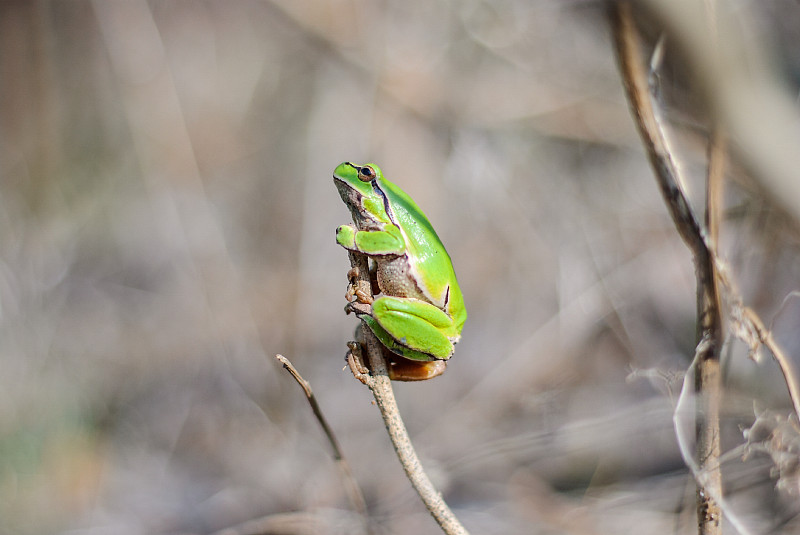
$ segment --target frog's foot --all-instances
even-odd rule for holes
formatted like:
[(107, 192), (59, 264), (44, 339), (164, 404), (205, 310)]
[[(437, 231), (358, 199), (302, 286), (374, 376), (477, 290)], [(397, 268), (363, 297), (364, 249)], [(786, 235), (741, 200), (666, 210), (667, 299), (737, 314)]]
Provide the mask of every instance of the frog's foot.
[(347, 273), (348, 280), (349, 282), (345, 296), (346, 300), (350, 302), (356, 301), (364, 304), (371, 305), (374, 301), (372, 296), (360, 289), (357, 281), (360, 271), (358, 267), (352, 267)]
[(347, 314), (354, 313), (357, 315), (372, 315), (372, 304), (362, 303), (358, 301), (352, 301), (347, 303), (344, 308)]
[(367, 386), (370, 380), (370, 372), (363, 359), (363, 355), (361, 349), (361, 345), (354, 341), (351, 341), (347, 343), (349, 350), (346, 356), (346, 360), (354, 377)]
[(355, 296), (358, 303), (366, 305), (371, 306), (374, 301), (371, 295), (358, 289), (354, 289), (353, 293)]
[(353, 301), (356, 297), (357, 287), (356, 280), (360, 272), (359, 268), (354, 266), (347, 273), (348, 284), (347, 289), (345, 296), (346, 300), (349, 302)]

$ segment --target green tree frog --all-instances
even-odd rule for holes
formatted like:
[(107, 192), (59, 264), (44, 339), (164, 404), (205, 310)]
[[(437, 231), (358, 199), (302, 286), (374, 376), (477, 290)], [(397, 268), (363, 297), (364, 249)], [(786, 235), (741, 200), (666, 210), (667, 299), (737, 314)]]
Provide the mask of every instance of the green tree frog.
[(418, 380), (431, 378), (442, 373), (446, 362), (453, 354), (467, 316), (462, 294), (449, 256), (427, 217), (406, 193), (384, 177), (380, 169), (373, 163), (359, 166), (346, 161), (335, 169), (333, 178), (341, 197), (352, 213), (355, 226), (343, 225), (336, 229), (336, 242), (348, 250), (364, 254), (373, 260), (374, 274), (370, 277), (380, 294), (373, 300), (361, 295), (348, 304), (348, 310), (356, 313), (390, 352), (384, 351), (387, 356), (399, 355), (388, 363), (391, 377), (397, 380)]

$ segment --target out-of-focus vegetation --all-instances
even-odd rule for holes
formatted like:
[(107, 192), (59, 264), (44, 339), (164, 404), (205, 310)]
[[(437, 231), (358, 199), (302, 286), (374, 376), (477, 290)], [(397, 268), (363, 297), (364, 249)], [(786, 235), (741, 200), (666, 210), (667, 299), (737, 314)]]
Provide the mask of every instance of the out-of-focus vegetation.
[[(289, 357), (312, 386), (352, 464), (379, 533), (438, 533), (398, 466), (368, 391), (341, 367), (356, 320), (343, 314), (348, 258), (334, 243), (334, 228), (350, 218), (330, 179), (340, 161), (375, 162), (427, 212), (454, 260), (470, 317), (446, 375), (426, 383), (396, 385), (399, 402), (424, 464), (462, 522), (474, 533), (691, 533), (694, 525), (693, 484), (678, 452), (672, 422), (674, 396), (695, 349), (694, 267), (665, 210), (623, 98), (602, 4), (522, 0), (449, 2), (281, 1), (19, 2), (0, 4), (0, 533), (207, 533), (265, 515), (291, 513), (285, 533), (356, 533), (360, 529), (325, 441), (298, 388), (272, 358), (277, 351)], [(774, 333), (790, 354), (798, 353), (798, 300), (783, 301), (800, 280), (798, 231), (732, 159), (722, 233), (724, 256), (746, 302), (769, 320), (777, 315)], [(731, 343), (726, 355), (725, 436), (734, 445), (758, 413), (762, 427), (781, 428), (791, 406), (773, 362), (752, 363), (743, 344)], [(663, 94), (692, 199), (702, 206), (707, 119), (674, 55), (668, 55)], [(747, 509), (779, 519), (778, 530), (792, 531), (791, 499), (772, 500), (778, 482), (793, 490), (774, 447), (749, 452), (757, 467), (731, 475), (731, 489), (748, 488)], [(800, 16), (795, 6), (763, 1), (752, 14), (791, 79), (797, 75)]]

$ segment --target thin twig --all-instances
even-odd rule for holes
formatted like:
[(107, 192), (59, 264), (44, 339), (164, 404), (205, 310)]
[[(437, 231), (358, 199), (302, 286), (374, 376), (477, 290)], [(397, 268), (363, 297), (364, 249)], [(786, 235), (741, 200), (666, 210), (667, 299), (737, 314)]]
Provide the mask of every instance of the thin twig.
[(726, 138), (722, 129), (718, 127), (712, 132), (708, 149), (708, 164), (706, 196), (707, 202), (707, 208), (705, 221), (708, 232), (708, 242), (715, 251), (718, 245), (724, 187), (724, 178), (727, 159)]
[[(628, 100), (640, 134), (645, 146), (661, 192), (679, 234), (692, 252), (697, 276), (698, 343), (698, 354), (694, 386), (698, 402), (696, 409), (696, 444), (699, 468), (706, 476), (698, 485), (697, 499), (698, 529), (701, 535), (719, 534), (721, 530), (721, 513), (718, 501), (722, 497), (721, 478), (719, 467), (719, 407), (721, 391), (719, 357), (722, 341), (722, 330), (714, 258), (706, 242), (702, 228), (680, 186), (683, 182), (669, 146), (668, 140), (653, 105), (648, 83), (648, 75), (644, 69), (638, 34), (629, 2), (619, 2), (613, 5), (611, 18), (617, 55)], [(708, 179), (721, 180), (720, 162), (724, 160), (724, 150), (712, 150), (723, 157), (710, 162)], [(709, 197), (707, 215), (710, 221), (718, 217), (718, 201)]]
[[(467, 531), (453, 513), (431, 481), (421, 464), (409, 436), (399, 411), (383, 356), (380, 343), (365, 324), (361, 328), (370, 369), (366, 371), (358, 360), (364, 355), (358, 355), (359, 347), (351, 347), (349, 363), (355, 377), (367, 386), (371, 391), (379, 408), (391, 441), (402, 466), (413, 487), (419, 495), (428, 510), (440, 526), (443, 532), (448, 535), (468, 535)], [(349, 252), (351, 266), (359, 271), (354, 283), (357, 289), (370, 297), (372, 293), (367, 258), (361, 254)]]
[[(718, 279), (723, 288), (728, 310), (730, 314), (731, 323), (735, 336), (748, 345), (752, 360), (758, 360), (757, 354), (761, 345), (767, 348), (778, 365), (783, 376), (796, 418), (800, 423), (800, 384), (797, 371), (792, 360), (783, 350), (772, 335), (772, 323), (768, 327), (755, 310), (744, 304), (740, 292), (727, 273), (725, 266), (719, 259), (715, 258)], [(775, 316), (779, 315), (786, 302), (796, 292), (791, 292), (785, 299)]]
[(784, 352), (778, 343), (774, 340), (771, 330), (767, 328), (757, 313), (747, 306), (742, 306), (742, 314), (754, 331), (760, 342), (768, 349), (779, 366), (787, 386), (788, 391), (793, 407), (794, 412), (800, 422), (800, 384), (798, 384), (797, 375), (793, 362)]
[(775, 58), (775, 51), (771, 49), (772, 40), (761, 35), (755, 11), (760, 2), (717, 2), (716, 7), (708, 0), (647, 0), (635, 3), (670, 30), (670, 37), (682, 51), (682, 65), (693, 74), (693, 87), (698, 88), (697, 95), (725, 129), (738, 159), (755, 179), (763, 185), (775, 202), (800, 222), (800, 190), (797, 186), (797, 170), (800, 166), (800, 132), (797, 128), (797, 95)]
[(800, 292), (794, 291), (784, 297), (780, 307), (773, 317), (767, 330), (754, 311), (748, 308), (745, 312), (753, 316), (760, 323), (754, 325), (762, 343), (770, 350), (782, 371), (798, 422), (800, 422), (800, 387), (797, 381), (797, 375), (792, 361), (783, 351), (779, 345), (772, 336), (773, 324), (783, 311), (790, 299), (800, 296)]
[[(705, 220), (708, 231), (708, 243), (700, 257), (695, 257), (697, 273), (697, 312), (699, 320), (699, 339), (709, 339), (708, 350), (698, 361), (695, 379), (695, 391), (698, 405), (696, 427), (698, 461), (700, 470), (708, 474), (708, 480), (698, 486), (697, 495), (698, 530), (701, 535), (721, 534), (721, 510), (718, 501), (722, 491), (720, 460), (721, 451), (719, 414), (722, 394), (720, 356), (724, 339), (717, 271), (712, 251), (716, 249), (720, 219), (726, 155), (724, 135), (716, 128), (710, 137)], [(712, 487), (713, 492), (706, 491), (708, 486)]]
[(354, 508), (364, 519), (366, 530), (370, 532), (365, 499), (353, 475), (348, 462), (345, 458), (333, 431), (328, 424), (313, 393), (310, 383), (304, 379), (288, 359), (277, 353), (276, 358), (291, 375), (302, 388), (316, 418), (323, 430), (333, 450), (333, 457), (342, 473), (349, 498)]
[(622, 1), (612, 5), (612, 18), (614, 39), (628, 101), (641, 137), (644, 143), (660, 189), (679, 234), (695, 256), (700, 255), (705, 248), (700, 225), (678, 184), (683, 183), (679, 170), (673, 159), (667, 139), (664, 135), (650, 97), (648, 75), (643, 66), (638, 33), (633, 20), (630, 3)]

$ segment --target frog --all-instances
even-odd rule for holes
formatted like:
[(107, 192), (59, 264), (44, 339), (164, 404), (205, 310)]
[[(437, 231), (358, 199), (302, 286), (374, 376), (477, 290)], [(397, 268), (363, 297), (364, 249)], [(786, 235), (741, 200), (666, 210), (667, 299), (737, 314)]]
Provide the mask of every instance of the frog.
[(333, 179), (340, 196), (352, 214), (354, 225), (341, 225), (336, 230), (336, 243), (349, 251), (366, 255), (371, 261), (371, 278), (376, 296), (372, 297), (349, 290), (347, 311), (357, 315), (382, 344), (391, 379), (404, 381), (423, 380), (442, 374), (459, 341), (467, 316), (463, 297), (450, 257), (428, 218), (407, 193), (384, 177), (380, 167), (371, 163), (360, 165), (345, 161), (334, 170)]

